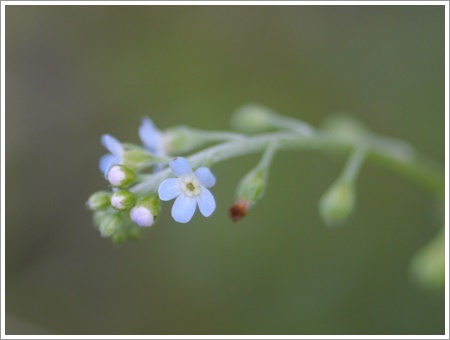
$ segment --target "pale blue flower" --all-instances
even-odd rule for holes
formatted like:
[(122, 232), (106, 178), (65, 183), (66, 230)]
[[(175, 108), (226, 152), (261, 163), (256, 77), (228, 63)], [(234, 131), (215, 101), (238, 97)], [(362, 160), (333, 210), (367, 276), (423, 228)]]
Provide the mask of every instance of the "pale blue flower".
[(123, 158), (124, 150), (122, 145), (117, 139), (110, 135), (106, 134), (101, 137), (101, 142), (103, 145), (110, 153), (107, 154), (101, 157), (99, 164), (99, 167), (101, 171), (106, 177), (110, 168), (114, 165), (118, 165), (123, 164)]
[[(145, 148), (154, 155), (158, 157), (166, 157), (166, 152), (164, 147), (163, 138), (163, 134), (155, 125), (152, 120), (148, 117), (142, 118), (142, 123), (139, 128), (139, 135), (142, 142)], [(158, 172), (164, 168), (164, 164), (160, 163), (156, 163), (154, 166), (154, 172)]]
[(156, 156), (161, 157), (165, 157), (165, 152), (162, 137), (162, 133), (155, 125), (151, 119), (147, 117), (142, 118), (142, 123), (139, 129), (139, 135), (142, 142), (145, 148), (149, 151)]
[(177, 197), (172, 208), (172, 216), (177, 222), (186, 223), (190, 221), (195, 212), (197, 205), (203, 216), (208, 217), (214, 212), (216, 205), (213, 195), (207, 188), (214, 186), (216, 179), (209, 169), (205, 167), (201, 167), (193, 172), (189, 164), (186, 159), (182, 157), (174, 158), (170, 163), (170, 168), (177, 178), (170, 178), (163, 181), (159, 186), (158, 193), (161, 200), (166, 201), (171, 200)]

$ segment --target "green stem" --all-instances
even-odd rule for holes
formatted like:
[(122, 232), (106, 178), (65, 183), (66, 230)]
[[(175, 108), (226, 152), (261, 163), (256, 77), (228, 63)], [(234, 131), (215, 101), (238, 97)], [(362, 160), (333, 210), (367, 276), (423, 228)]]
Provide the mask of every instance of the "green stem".
[(340, 177), (343, 181), (351, 183), (354, 183), (366, 155), (366, 148), (364, 147), (358, 147), (350, 156), (344, 169)]
[[(306, 135), (293, 132), (276, 132), (246, 137), (240, 140), (225, 142), (208, 148), (192, 155), (187, 158), (192, 167), (196, 168), (205, 164), (212, 165), (228, 159), (248, 154), (259, 152), (275, 142), (278, 149), (326, 151), (348, 154), (361, 145), (361, 140), (351, 141), (321, 133)], [(442, 198), (444, 193), (444, 176), (442, 171), (432, 163), (417, 155), (413, 148), (406, 143), (375, 136), (372, 136), (363, 142), (366, 149), (368, 159), (394, 170), (408, 177), (432, 192)], [(167, 168), (153, 175), (143, 175), (143, 181), (130, 189), (133, 193), (140, 194), (156, 191), (162, 180), (171, 176), (171, 170)]]
[(271, 142), (273, 143), (269, 143), (264, 152), (263, 156), (260, 161), (257, 167), (259, 168), (268, 169), (270, 166), (273, 159), (273, 157), (277, 149), (277, 142)]
[(242, 141), (246, 137), (241, 134), (233, 132), (219, 131), (206, 131), (198, 130), (198, 135), (202, 138), (203, 138), (205, 142), (227, 141)]

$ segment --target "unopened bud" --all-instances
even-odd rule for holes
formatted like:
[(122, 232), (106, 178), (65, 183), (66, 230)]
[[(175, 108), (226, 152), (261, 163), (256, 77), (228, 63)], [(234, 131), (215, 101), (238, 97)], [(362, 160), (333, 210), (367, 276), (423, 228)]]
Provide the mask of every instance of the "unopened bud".
[(420, 249), (414, 256), (410, 265), (410, 271), (413, 277), (419, 285), (425, 288), (438, 290), (443, 288), (445, 284), (445, 229), (442, 227), (437, 236)]
[(183, 126), (177, 126), (166, 130), (165, 134), (165, 138), (167, 145), (168, 151), (173, 154), (178, 154), (187, 152), (196, 148), (202, 144), (204, 140), (202, 137), (202, 133), (191, 128)]
[(111, 241), (115, 244), (118, 245), (124, 243), (127, 239), (126, 235), (125, 234), (122, 230), (118, 230), (110, 236)]
[(157, 157), (145, 149), (141, 147), (129, 144), (125, 144), (125, 151), (123, 157), (123, 164), (130, 169), (141, 169), (154, 164), (157, 162)]
[(356, 142), (361, 140), (365, 138), (370, 135), (370, 131), (359, 121), (349, 115), (342, 113), (336, 113), (326, 119), (323, 124), (323, 129), (326, 133), (345, 140)]
[(237, 221), (243, 218), (247, 213), (248, 209), (258, 201), (263, 195), (265, 190), (266, 184), (266, 168), (262, 169), (258, 167), (248, 173), (240, 182), (238, 186), (236, 195), (237, 199), (235, 204), (229, 209), (229, 214), (233, 221)]
[(127, 190), (117, 190), (111, 197), (111, 206), (116, 209), (122, 211), (128, 210), (132, 208), (135, 204), (136, 203), (136, 199), (134, 195), (130, 192)]
[(240, 201), (248, 202), (249, 206), (255, 203), (263, 196), (265, 190), (266, 184), (266, 178), (264, 169), (255, 169), (246, 175), (241, 181), (238, 186), (237, 192), (237, 196)]
[(127, 232), (127, 239), (131, 241), (135, 241), (140, 239), (142, 231), (142, 229), (138, 226), (134, 224), (130, 224), (128, 227)]
[(229, 208), (229, 215), (231, 219), (235, 222), (240, 220), (246, 216), (249, 205), (249, 202), (243, 201), (237, 201), (234, 205)]
[(125, 166), (121, 165), (114, 165), (109, 171), (107, 175), (107, 178), (111, 185), (117, 187), (126, 187), (130, 185), (135, 180), (136, 176), (134, 172)]
[(233, 128), (240, 131), (248, 133), (255, 133), (268, 130), (273, 127), (272, 122), (272, 117), (274, 114), (272, 111), (264, 106), (257, 104), (247, 104), (237, 110), (234, 114), (232, 121)]
[(121, 218), (120, 214), (116, 213), (114, 214), (105, 214), (99, 222), (99, 230), (102, 236), (107, 237), (109, 237), (119, 230), (122, 222), (122, 218)]
[(155, 221), (159, 216), (161, 209), (161, 203), (159, 197), (155, 194), (151, 194), (138, 200), (135, 206), (131, 209), (130, 214), (130, 219), (134, 222), (141, 227), (149, 227), (153, 225)]
[(337, 180), (322, 197), (319, 204), (319, 208), (321, 216), (327, 226), (332, 227), (337, 226), (346, 220), (353, 210), (355, 202), (355, 191), (353, 183), (345, 181)]
[(105, 191), (100, 191), (91, 195), (88, 200), (86, 204), (90, 210), (98, 210), (107, 208), (110, 204), (110, 193)]
[(154, 223), (154, 217), (149, 209), (148, 209), (144, 207), (140, 206), (138, 207), (134, 207), (130, 212), (130, 216), (131, 220), (141, 227), (149, 227), (153, 225)]

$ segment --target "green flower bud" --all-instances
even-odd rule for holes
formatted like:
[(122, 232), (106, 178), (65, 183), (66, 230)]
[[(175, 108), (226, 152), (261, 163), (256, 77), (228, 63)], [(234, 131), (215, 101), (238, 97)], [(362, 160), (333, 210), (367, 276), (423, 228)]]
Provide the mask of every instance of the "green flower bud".
[(247, 104), (236, 111), (233, 116), (232, 121), (232, 125), (234, 129), (247, 133), (255, 133), (265, 131), (269, 129), (273, 128), (272, 119), (274, 112), (264, 106), (257, 104)]
[(116, 209), (121, 211), (125, 211), (130, 209), (134, 206), (136, 202), (136, 198), (135, 197), (132, 193), (127, 190), (117, 190), (111, 197), (111, 206)]
[(128, 186), (135, 181), (136, 177), (135, 173), (127, 167), (123, 165), (115, 165), (108, 171), (107, 178), (111, 185), (117, 187), (126, 187)]
[(105, 191), (98, 191), (90, 196), (86, 204), (90, 210), (99, 210), (108, 208), (110, 204), (110, 193)]
[(157, 194), (155, 193), (143, 197), (138, 200), (136, 204), (130, 212), (130, 219), (134, 222), (141, 227), (148, 227), (152, 226), (159, 216), (161, 209), (161, 202)]
[(321, 216), (327, 226), (332, 227), (339, 225), (346, 220), (353, 210), (355, 202), (355, 191), (353, 183), (347, 182), (348, 181), (337, 180), (322, 197), (319, 204), (319, 208)]
[(248, 202), (252, 204), (256, 203), (263, 195), (265, 190), (266, 184), (266, 178), (264, 169), (255, 169), (246, 175), (241, 181), (238, 186), (237, 192), (237, 196), (239, 200)]
[[(111, 209), (107, 209), (103, 210), (95, 210), (93, 213), (93, 220), (96, 227), (99, 228), (99, 226), (104, 217), (111, 213)], [(108, 203), (109, 205), (111, 204), (109, 203)]]
[(248, 133), (256, 133), (274, 129), (286, 129), (295, 131), (307, 135), (311, 135), (315, 133), (315, 131), (309, 124), (297, 119), (283, 116), (260, 104), (247, 104), (236, 111), (233, 116), (232, 125), (236, 130)]
[(236, 196), (237, 197), (236, 202), (229, 210), (229, 215), (233, 221), (237, 221), (241, 219), (246, 215), (249, 208), (254, 204), (263, 196), (266, 186), (266, 168), (261, 168), (257, 167), (248, 173), (240, 182), (237, 189)]
[(168, 154), (180, 154), (189, 152), (207, 144), (223, 141), (243, 140), (243, 136), (239, 134), (221, 131), (208, 131), (195, 129), (185, 126), (178, 126), (167, 129), (164, 135), (164, 139)]
[(126, 231), (127, 239), (131, 241), (135, 241), (140, 239), (142, 231), (142, 229), (138, 226), (136, 224), (130, 223), (127, 227)]
[(370, 133), (365, 125), (351, 116), (344, 113), (335, 113), (324, 121), (323, 128), (327, 133), (344, 140), (353, 141), (358, 141), (363, 139), (370, 135)]
[(127, 240), (127, 238), (125, 234), (122, 230), (117, 230), (117, 231), (113, 233), (110, 237), (111, 241), (115, 244), (117, 245), (122, 244)]
[(444, 228), (441, 229), (438, 235), (415, 254), (411, 262), (411, 274), (418, 284), (425, 288), (432, 289), (442, 289), (445, 285), (445, 235)]
[(116, 213), (114, 214), (107, 214), (103, 215), (98, 225), (101, 235), (105, 237), (110, 237), (120, 229), (122, 222), (122, 217), (120, 213)]
[(165, 135), (167, 143), (167, 148), (171, 154), (179, 154), (187, 152), (196, 148), (200, 146), (204, 143), (204, 138), (202, 138), (202, 131), (197, 131), (188, 127), (182, 126), (177, 126), (166, 130)]
[(123, 156), (123, 164), (130, 169), (141, 169), (155, 164), (158, 160), (158, 158), (144, 148), (130, 144), (124, 144), (125, 150)]

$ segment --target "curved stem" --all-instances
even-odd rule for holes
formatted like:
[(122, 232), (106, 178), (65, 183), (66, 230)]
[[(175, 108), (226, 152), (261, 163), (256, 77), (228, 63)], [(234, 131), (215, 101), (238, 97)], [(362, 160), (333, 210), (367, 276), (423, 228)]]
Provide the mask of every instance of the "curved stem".
[(203, 138), (206, 142), (225, 141), (242, 141), (246, 137), (241, 134), (233, 132), (221, 131), (208, 131), (198, 130), (198, 135)]
[(360, 146), (350, 156), (340, 177), (343, 181), (351, 183), (351, 182), (355, 182), (356, 178), (357, 175), (366, 155), (366, 149), (364, 146)]
[(272, 161), (275, 153), (277, 149), (277, 142), (275, 141), (276, 142), (269, 143), (265, 150), (261, 159), (257, 166), (258, 167), (263, 169), (267, 169), (269, 168)]
[[(433, 164), (417, 154), (409, 144), (391, 139), (375, 136), (370, 136), (363, 141), (359, 140), (352, 141), (329, 135), (323, 133), (305, 134), (284, 131), (257, 135), (250, 137), (245, 137), (241, 140), (229, 141), (213, 146), (187, 157), (190, 164), (194, 168), (207, 164), (212, 165), (228, 159), (261, 151), (270, 144), (275, 142), (278, 149), (328, 151), (349, 154), (364, 143), (367, 158), (409, 177), (441, 198), (444, 194), (444, 179), (443, 172)], [(143, 175), (143, 181), (130, 189), (133, 193), (140, 194), (156, 191), (161, 181), (171, 175), (171, 170), (167, 168), (153, 175)]]

